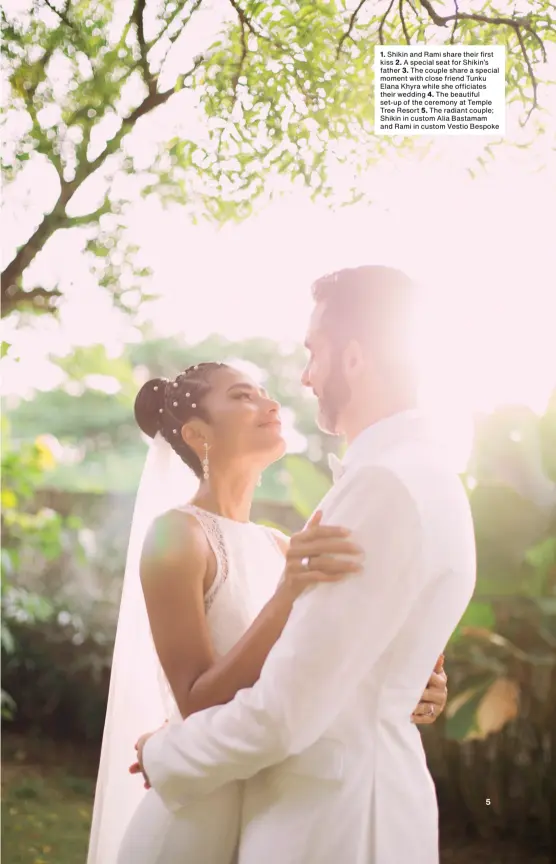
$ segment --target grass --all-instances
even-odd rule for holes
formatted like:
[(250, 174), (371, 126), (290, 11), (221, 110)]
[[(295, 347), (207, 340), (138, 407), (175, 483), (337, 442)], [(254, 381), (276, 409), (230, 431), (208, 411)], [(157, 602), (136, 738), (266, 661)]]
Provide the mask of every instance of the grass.
[[(2, 860), (8, 864), (85, 864), (94, 792), (94, 782), (98, 753), (85, 751), (36, 738), (10, 735), (5, 735), (2, 744)], [(493, 841), (463, 839), (460, 824), (441, 824), (441, 864), (525, 864), (550, 864), (548, 855), (537, 854), (510, 841)]]
[[(9, 743), (3, 742), (2, 801), (2, 860), (10, 864), (85, 864), (94, 790), (94, 779), (81, 771), (82, 766), (77, 762), (74, 770), (68, 769), (66, 761), (59, 760), (55, 765), (51, 757), (37, 762), (35, 753), (29, 751), (29, 743), (9, 738)], [(50, 744), (48, 757), (53, 755)]]

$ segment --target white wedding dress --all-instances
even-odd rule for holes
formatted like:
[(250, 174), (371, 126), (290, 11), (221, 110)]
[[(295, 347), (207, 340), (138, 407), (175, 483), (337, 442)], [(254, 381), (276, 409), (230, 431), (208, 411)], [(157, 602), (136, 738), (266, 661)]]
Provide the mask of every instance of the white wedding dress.
[[(215, 651), (220, 656), (225, 655), (242, 636), (274, 593), (284, 569), (284, 557), (271, 530), (253, 523), (241, 523), (211, 514), (192, 505), (187, 505), (179, 509), (194, 516), (202, 526), (216, 557), (217, 567), (215, 579), (205, 597), (207, 619)], [(179, 813), (169, 813), (155, 791), (147, 790), (127, 829), (116, 861), (107, 861), (103, 864), (232, 864), (236, 861), (242, 801), (242, 783), (234, 782), (199, 800)], [(175, 702), (174, 713), (168, 720), (172, 723), (182, 722)]]

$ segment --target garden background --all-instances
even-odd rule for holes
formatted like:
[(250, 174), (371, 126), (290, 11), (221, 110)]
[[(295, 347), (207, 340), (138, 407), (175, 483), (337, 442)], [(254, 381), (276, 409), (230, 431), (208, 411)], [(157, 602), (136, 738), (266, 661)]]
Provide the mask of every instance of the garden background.
[[(555, 122), (555, 8), (553, 2), (397, 2), (206, 0), (10, 0), (3, 4), (3, 115), (2, 434), (2, 575), (3, 851), (9, 864), (80, 864), (84, 862), (128, 529), (146, 446), (133, 421), (133, 398), (143, 381), (207, 360), (236, 362), (260, 380), (283, 404), (289, 455), (265, 473), (252, 516), (295, 531), (330, 485), (326, 455), (341, 452), (341, 443), (316, 430), (314, 401), (299, 386), (312, 280), (337, 267), (377, 262), (404, 268), (424, 285), (415, 350), (425, 407), (433, 420), (440, 446), (463, 478), (473, 510), (479, 551), (476, 595), (446, 651), (450, 698), (446, 714), (423, 734), (440, 802), (444, 864), (555, 861), (556, 789), (553, 766), (556, 705), (556, 374), (554, 232), (548, 207), (556, 199)], [(372, 49), (380, 43), (506, 44), (507, 132), (504, 141), (483, 137), (391, 138), (373, 136)]]

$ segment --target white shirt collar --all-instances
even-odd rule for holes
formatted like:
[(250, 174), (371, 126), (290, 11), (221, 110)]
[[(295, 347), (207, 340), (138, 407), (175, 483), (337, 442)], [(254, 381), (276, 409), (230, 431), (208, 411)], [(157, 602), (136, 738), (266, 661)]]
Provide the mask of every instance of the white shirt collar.
[(329, 466), (332, 472), (334, 483), (339, 481), (349, 466), (364, 461), (368, 454), (392, 444), (396, 439), (409, 437), (422, 428), (423, 417), (420, 411), (413, 409), (403, 411), (375, 423), (363, 430), (354, 440), (348, 448), (342, 460), (333, 454), (328, 457)]

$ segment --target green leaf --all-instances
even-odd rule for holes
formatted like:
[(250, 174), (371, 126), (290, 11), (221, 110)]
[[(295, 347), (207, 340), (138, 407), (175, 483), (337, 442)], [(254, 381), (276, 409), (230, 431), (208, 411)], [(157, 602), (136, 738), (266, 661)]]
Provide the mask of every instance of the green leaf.
[(4, 622), (2, 627), (0, 631), (0, 641), (2, 649), (8, 654), (12, 654), (15, 649), (15, 642), (12, 634), (8, 626)]
[(0, 552), (1, 557), (2, 575), (7, 576), (13, 575), (14, 571), (14, 563), (12, 557), (12, 555), (8, 549), (2, 548)]
[(483, 601), (472, 600), (463, 615), (450, 641), (454, 642), (462, 638), (462, 630), (467, 627), (483, 628), (489, 630), (493, 630), (496, 624), (496, 620), (494, 610), (491, 603)]
[(2, 718), (8, 720), (13, 719), (16, 709), (16, 705), (13, 699), (5, 690), (1, 689), (0, 692), (0, 706), (1, 714)]
[(545, 616), (546, 615), (552, 617), (556, 616), (556, 597), (538, 597), (533, 599), (535, 603)]
[(495, 679), (493, 675), (484, 679), (482, 684), (455, 697), (454, 700), (461, 699), (461, 706), (452, 714), (448, 708), (446, 714), (445, 733), (448, 740), (453, 740), (462, 741), (470, 734), (476, 730), (476, 713), (480, 702)]
[(290, 492), (292, 505), (303, 519), (307, 520), (327, 493), (331, 487), (331, 480), (307, 458), (299, 456), (288, 456), (285, 460), (285, 466), (290, 478)]

